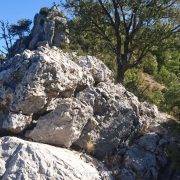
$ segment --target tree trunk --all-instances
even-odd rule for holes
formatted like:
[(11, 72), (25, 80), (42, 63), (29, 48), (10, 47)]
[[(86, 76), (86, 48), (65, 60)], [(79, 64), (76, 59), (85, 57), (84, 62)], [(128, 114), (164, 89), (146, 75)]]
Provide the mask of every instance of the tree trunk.
[(123, 85), (125, 73), (125, 69), (123, 65), (122, 65), (120, 60), (120, 56), (118, 56), (116, 57), (117, 69), (117, 81), (118, 83), (122, 83)]

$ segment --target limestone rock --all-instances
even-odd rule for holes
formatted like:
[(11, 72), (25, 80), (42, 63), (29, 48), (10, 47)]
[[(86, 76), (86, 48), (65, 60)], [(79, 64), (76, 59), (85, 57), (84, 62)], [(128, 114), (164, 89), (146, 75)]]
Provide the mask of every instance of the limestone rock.
[(8, 60), (0, 67), (0, 104), (8, 107), (11, 111), (16, 112), (22, 112), (22, 114), (29, 115), (36, 113), (40, 111), (48, 105), (49, 101), (54, 98), (61, 97), (69, 97), (73, 95), (77, 88), (81, 87), (82, 88), (94, 83), (93, 77), (89, 74), (82, 70), (82, 68), (72, 61), (72, 57), (68, 54), (56, 49), (42, 48), (36, 51), (24, 51), (24, 53)]
[(117, 175), (117, 179), (124, 180), (136, 180), (135, 175), (135, 174), (132, 170), (125, 168), (123, 168), (119, 170), (119, 174)]
[(67, 26), (67, 20), (59, 10), (58, 8), (41, 8), (39, 12), (35, 15), (34, 20), (34, 24), (29, 36), (27, 36), (17, 40), (14, 44), (11, 49), (11, 57), (15, 55), (16, 54), (21, 53), (26, 49), (34, 50), (41, 45), (46, 45), (60, 47), (64, 45), (65, 44), (69, 44), (69, 40), (67, 35), (68, 31)]
[(22, 114), (17, 114), (9, 112), (9, 113), (4, 115), (4, 118), (1, 119), (2, 123), (2, 129), (13, 133), (17, 134), (21, 132), (32, 122), (32, 118), (31, 116), (27, 116)]
[[(123, 164), (124, 164), (126, 168), (131, 169), (134, 173), (136, 178), (145, 179), (154, 179), (154, 180), (158, 178), (158, 172), (160, 168), (165, 167), (165, 166), (167, 163), (167, 159), (166, 155), (162, 153), (159, 154), (158, 151), (163, 150), (163, 147), (159, 146), (161, 144), (160, 139), (160, 138), (157, 134), (153, 133), (148, 133), (150, 134), (146, 134), (139, 139), (130, 147), (129, 147), (124, 156), (124, 160)], [(159, 161), (159, 157), (160, 154), (163, 155), (164, 156), (163, 158), (165, 161), (165, 163), (163, 163)], [(129, 176), (127, 173), (127, 177)]]
[(113, 79), (113, 74), (102, 61), (100, 61), (96, 58), (92, 56), (81, 56), (80, 58), (79, 56), (79, 61), (77, 62), (78, 64), (79, 65), (86, 71), (90, 72), (92, 75), (97, 85), (99, 82), (103, 82), (112, 81)]
[(67, 29), (66, 28), (67, 21), (66, 19), (58, 9), (54, 9), (42, 8), (39, 13), (35, 15), (34, 22), (34, 26), (32, 30), (31, 35), (32, 38), (29, 44), (29, 49), (34, 49), (37, 47), (37, 43), (41, 41), (45, 41), (51, 46), (53, 45), (59, 47), (64, 43), (69, 43), (69, 41), (66, 34)]
[(147, 116), (155, 118), (156, 117), (158, 117), (159, 111), (158, 113), (158, 109), (156, 105), (151, 105), (151, 104), (147, 102), (142, 102), (144, 103), (141, 103), (140, 109), (140, 113), (143, 115), (147, 115)]
[(124, 94), (124, 90), (121, 85), (116, 85), (103, 83), (99, 83), (96, 87), (90, 87), (81, 92), (76, 97), (93, 108), (94, 117), (94, 121), (90, 120), (86, 126), (85, 126), (81, 135), (79, 139), (74, 143), (83, 148), (88, 150), (87, 143), (88, 145), (89, 141), (93, 144), (95, 148), (93, 153), (99, 158), (103, 158), (106, 154), (110, 153), (117, 148), (119, 144), (128, 143), (135, 133), (138, 131), (139, 127), (138, 118), (134, 112), (132, 107), (128, 99)]
[[(0, 139), (0, 178), (3, 180), (28, 179), (57, 179), (72, 180), (87, 179), (96, 180), (105, 179), (110, 180), (111, 176), (104, 172), (107, 171), (105, 167), (95, 159), (89, 157), (87, 158), (83, 157), (80, 153), (61, 148), (54, 147), (49, 145), (25, 141), (14, 137), (4, 137)], [(105, 178), (100, 174), (104, 174)]]
[(157, 134), (155, 133), (148, 133), (144, 135), (144, 136), (139, 139), (138, 144), (140, 146), (146, 150), (148, 151), (155, 152), (157, 145), (159, 141), (159, 138)]
[(88, 120), (92, 115), (92, 108), (83, 104), (79, 100), (75, 99), (69, 99), (71, 98), (67, 99), (63, 99), (57, 106), (55, 110), (51, 112), (46, 115), (39, 118), (36, 126), (28, 135), (28, 137), (32, 138), (33, 140), (55, 145), (69, 147), (78, 139), (81, 134), (82, 130), (86, 124)]

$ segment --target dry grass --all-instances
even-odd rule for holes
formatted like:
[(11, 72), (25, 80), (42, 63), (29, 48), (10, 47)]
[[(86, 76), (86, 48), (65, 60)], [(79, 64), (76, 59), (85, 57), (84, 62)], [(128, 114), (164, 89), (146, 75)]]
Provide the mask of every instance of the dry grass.
[(148, 90), (153, 91), (162, 91), (167, 88), (162, 84), (158, 83), (157, 81), (153, 79), (154, 78), (146, 73), (142, 72), (141, 71), (140, 77), (141, 75), (141, 79), (143, 83), (141, 84), (144, 84), (145, 88), (146, 86)]
[(93, 154), (95, 149), (95, 146), (93, 142), (92, 141), (88, 141), (86, 145), (86, 149), (88, 154)]

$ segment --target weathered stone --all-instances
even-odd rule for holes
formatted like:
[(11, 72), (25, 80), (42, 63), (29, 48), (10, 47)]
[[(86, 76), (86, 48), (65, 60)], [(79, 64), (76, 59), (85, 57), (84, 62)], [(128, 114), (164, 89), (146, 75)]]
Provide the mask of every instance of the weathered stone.
[(90, 87), (81, 92), (77, 96), (77, 98), (91, 106), (93, 109), (94, 116), (94, 120), (89, 122), (84, 128), (82, 133), (79, 139), (74, 143), (82, 148), (89, 150), (88, 149), (87, 145), (90, 141), (94, 146), (94, 153), (98, 158), (102, 158), (106, 155), (110, 153), (117, 148), (119, 144), (129, 142), (133, 136), (137, 131), (139, 127), (138, 118), (134, 112), (132, 107), (129, 102), (127, 97), (123, 96), (124, 92), (122, 91), (124, 90), (121, 86), (110, 84), (100, 83), (95, 87)]
[(1, 122), (2, 120), (2, 129), (13, 133), (17, 134), (23, 131), (32, 121), (32, 117), (30, 116), (23, 115), (21, 114), (17, 114), (9, 112), (10, 113), (8, 113), (3, 116), (5, 117), (0, 120)]
[[(49, 47), (55, 45), (59, 47), (62, 42), (66, 42), (63, 28), (55, 26), (61, 22), (66, 23), (56, 10), (50, 12), (48, 8), (44, 8), (36, 17), (35, 24), (31, 34), (31, 42), (28, 46), (35, 51), (26, 50), (21, 54), (15, 56), (0, 63), (0, 128), (14, 133), (18, 133), (26, 129), (25, 135), (32, 140), (55, 145), (75, 148), (79, 147), (84, 151), (106, 162), (106, 158), (113, 157), (118, 157), (118, 159), (107, 167), (112, 167), (111, 171), (117, 175), (119, 179), (158, 179), (160, 168), (165, 167), (168, 161), (164, 149), (166, 145), (166, 140), (161, 138), (165, 133), (160, 130), (161, 124), (167, 121), (168, 117), (164, 114), (159, 112), (157, 107), (146, 102), (141, 103), (136, 96), (129, 92), (120, 84), (114, 84), (113, 73), (106, 67), (104, 63), (94, 57), (88, 56), (84, 56), (78, 57), (77, 53), (65, 53), (57, 47)], [(53, 170), (46, 165), (46, 161), (43, 154), (49, 153), (34, 148), (34, 144), (41, 146), (40, 144), (33, 143), (31, 150), (31, 143), (15, 139), (8, 143), (11, 139), (3, 140), (3, 152), (0, 159), (1, 164), (0, 171), (3, 179), (32, 179), (36, 176), (43, 179), (50, 179), (54, 178), (61, 179), (74, 179), (84, 177), (83, 173), (86, 166), (82, 171), (78, 169), (74, 171), (70, 169), (61, 171), (59, 169), (70, 166), (65, 164), (61, 165), (63, 161), (69, 161), (67, 154), (62, 153), (64, 157), (50, 166)], [(52, 158), (59, 156), (53, 152), (49, 157)], [(28, 128), (26, 128), (32, 120), (33, 117), (33, 124)], [(90, 179), (94, 179), (94, 175), (89, 175)], [(29, 173), (24, 170), (29, 167)], [(13, 153), (8, 155), (9, 150)], [(31, 164), (26, 163), (30, 160)], [(24, 171), (20, 171), (21, 167)], [(51, 174), (55, 173), (55, 177)]]
[(147, 102), (143, 102), (142, 104), (141, 102), (140, 111), (141, 115), (145, 115), (149, 116), (153, 118), (158, 117), (159, 111), (158, 113), (158, 109), (156, 105), (151, 105), (151, 104)]
[(100, 62), (97, 58), (90, 56), (81, 56), (83, 57), (79, 57), (79, 61), (77, 62), (78, 64), (79, 65), (86, 71), (91, 73), (97, 85), (100, 82), (112, 81), (113, 79), (113, 74), (101, 60)]
[(132, 170), (125, 168), (123, 168), (119, 170), (119, 174), (117, 175), (117, 179), (124, 180), (135, 180), (136, 178), (135, 179), (135, 174)]
[(94, 83), (93, 77), (89, 74), (84, 71), (74, 62), (69, 54), (56, 49), (49, 49), (44, 47), (36, 51), (24, 51), (24, 53), (8, 60), (0, 67), (0, 82), (3, 86), (0, 86), (0, 104), (8, 107), (12, 111), (17, 112), (21, 111), (23, 114), (30, 115), (38, 112), (45, 108), (51, 99), (59, 97), (69, 97), (73, 95), (76, 90), (80, 87), (85, 87), (90, 85)]
[(81, 103), (79, 100), (75, 99), (63, 99), (58, 105), (55, 110), (51, 112), (46, 115), (39, 118), (36, 126), (28, 135), (28, 137), (32, 138), (33, 140), (55, 145), (69, 147), (78, 139), (81, 134), (81, 132), (88, 120), (92, 115), (92, 108)]
[[(83, 157), (80, 153), (61, 148), (54, 147), (49, 145), (25, 141), (14, 137), (4, 137), (0, 139), (0, 178), (3, 180), (28, 179), (61, 179), (72, 180), (87, 179), (96, 180), (105, 179), (109, 180), (113, 178), (105, 172), (107, 171), (105, 167), (95, 159), (88, 157)], [(106, 176), (106, 177), (101, 176), (103, 175)]]
[(67, 28), (67, 20), (59, 10), (58, 8), (41, 8), (39, 13), (36, 14), (34, 18), (34, 24), (32, 29), (30, 35), (21, 39), (18, 39), (14, 44), (11, 49), (12, 54), (8, 54), (12, 57), (16, 54), (23, 52), (26, 49), (34, 50), (41, 45), (46, 44), (47, 44), (52, 47), (53, 46), (60, 47), (65, 44), (69, 44), (69, 40), (67, 36), (68, 29)]
[(131, 169), (135, 174), (136, 178), (145, 179), (157, 179), (158, 175), (158, 172), (160, 168), (165, 167), (165, 166), (167, 162), (167, 157), (164, 156), (164, 162), (159, 161), (159, 155), (157, 152), (157, 148), (160, 148), (162, 152), (163, 149), (159, 147), (159, 144), (160, 138), (157, 134), (153, 133), (148, 133), (150, 134), (146, 134), (139, 139), (130, 147), (129, 147), (124, 156), (124, 159), (123, 164), (124, 164), (126, 168)]
[(140, 146), (146, 150), (148, 151), (155, 152), (156, 149), (159, 141), (159, 136), (155, 133), (149, 133), (147, 134), (146, 134), (142, 137), (139, 139), (138, 144)]

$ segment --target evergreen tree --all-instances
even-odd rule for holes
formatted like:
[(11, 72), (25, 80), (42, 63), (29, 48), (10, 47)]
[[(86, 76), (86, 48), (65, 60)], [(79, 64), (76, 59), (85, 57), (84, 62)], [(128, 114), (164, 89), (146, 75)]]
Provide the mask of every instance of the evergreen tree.
[(126, 70), (136, 67), (145, 59), (146, 55), (161, 44), (165, 40), (171, 36), (171, 35), (179, 30), (179, 26), (177, 25), (178, 15), (178, 6), (176, 1), (168, 0), (163, 1), (149, 0), (145, 1), (125, 0), (120, 1), (116, 0), (67, 0), (65, 7), (72, 10), (73, 19), (71, 21), (70, 32), (76, 32), (73, 34), (79, 34), (78, 38), (76, 42), (77, 43), (89, 46), (88, 43), (96, 46), (93, 48), (96, 49), (97, 45), (99, 49), (105, 49), (116, 57), (117, 73), (117, 78), (118, 82), (123, 82)]

